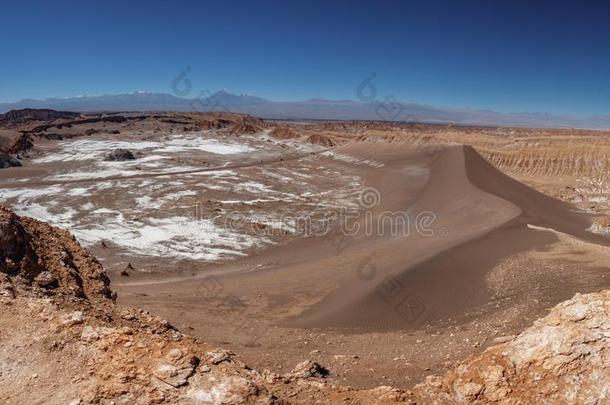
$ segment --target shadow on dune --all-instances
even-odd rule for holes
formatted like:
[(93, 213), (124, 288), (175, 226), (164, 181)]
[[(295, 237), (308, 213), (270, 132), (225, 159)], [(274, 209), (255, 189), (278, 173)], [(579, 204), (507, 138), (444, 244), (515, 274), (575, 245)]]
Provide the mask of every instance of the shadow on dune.
[(586, 231), (591, 222), (587, 215), (577, 211), (570, 205), (542, 194), (500, 172), (469, 146), (454, 146), (441, 152), (432, 167), (430, 177), (420, 197), (407, 211), (412, 216), (424, 211), (434, 212), (439, 223), (448, 230), (447, 235), (424, 236), (416, 234), (371, 244), (370, 252), (372, 271), (365, 277), (359, 276), (338, 288), (294, 319), (289, 320), (285, 325), (299, 327), (336, 327), (360, 330), (413, 329), (441, 320), (467, 318), (469, 314), (487, 305), (491, 297), (485, 278), (489, 271), (503, 259), (524, 251), (549, 249), (559, 238), (551, 231), (529, 228), (527, 224), (548, 228), (588, 241), (608, 245), (607, 239)]

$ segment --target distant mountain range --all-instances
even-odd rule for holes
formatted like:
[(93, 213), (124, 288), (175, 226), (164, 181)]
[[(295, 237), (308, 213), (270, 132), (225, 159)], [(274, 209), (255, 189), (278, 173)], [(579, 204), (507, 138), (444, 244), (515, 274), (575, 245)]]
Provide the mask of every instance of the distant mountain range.
[(287, 102), (270, 101), (259, 97), (244, 94), (238, 95), (223, 91), (212, 94), (206, 94), (196, 99), (189, 99), (161, 93), (141, 92), (115, 95), (85, 96), (69, 98), (51, 98), (43, 100), (26, 99), (13, 103), (0, 103), (0, 113), (15, 109), (34, 108), (81, 112), (154, 111), (176, 111), (180, 112), (193, 111), (231, 111), (251, 114), (261, 118), (280, 119), (355, 120), (369, 120), (467, 124), (477, 125), (573, 128), (610, 129), (610, 116), (593, 116), (584, 118), (553, 115), (545, 113), (500, 113), (489, 110), (481, 110), (461, 108), (443, 108), (410, 103), (404, 103), (391, 98), (362, 102), (347, 100), (312, 99), (303, 101)]

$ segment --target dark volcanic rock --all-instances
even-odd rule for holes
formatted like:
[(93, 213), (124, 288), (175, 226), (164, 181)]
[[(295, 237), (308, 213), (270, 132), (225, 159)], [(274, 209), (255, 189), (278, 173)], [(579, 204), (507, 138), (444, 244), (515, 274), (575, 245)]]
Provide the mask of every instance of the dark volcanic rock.
[(59, 111), (48, 109), (28, 109), (12, 110), (0, 116), (0, 121), (7, 121), (11, 122), (20, 121), (52, 121), (58, 119), (71, 119), (79, 117), (79, 113)]
[(93, 124), (96, 123), (124, 123), (128, 121), (127, 118), (121, 115), (113, 115), (111, 116), (99, 117), (89, 118), (71, 122), (72, 125)]
[[(34, 144), (30, 135), (25, 133), (17, 138), (12, 146), (8, 152), (13, 153), (18, 153), (26, 151), (32, 148)], [(19, 163), (18, 166), (22, 166)]]
[(0, 153), (0, 169), (5, 168), (22, 166), (22, 164), (15, 158), (8, 154), (1, 152)]
[(124, 149), (115, 149), (107, 155), (106, 156), (104, 160), (107, 161), (121, 161), (132, 160), (136, 159), (132, 152), (128, 150)]

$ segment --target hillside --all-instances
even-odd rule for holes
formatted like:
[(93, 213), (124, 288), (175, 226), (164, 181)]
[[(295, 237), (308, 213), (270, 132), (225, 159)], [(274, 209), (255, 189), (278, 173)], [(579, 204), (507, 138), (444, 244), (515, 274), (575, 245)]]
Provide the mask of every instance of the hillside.
[(145, 311), (116, 307), (102, 266), (66, 232), (31, 219), (17, 216), (5, 208), (0, 208), (1, 239), (0, 304), (6, 308), (0, 316), (4, 325), (0, 340), (0, 401), (9, 404), (43, 401), (50, 404), (81, 403), (159, 403), (185, 404), (310, 403), (343, 403), (362, 404), (409, 403), (413, 404), (446, 403), (596, 403), (610, 394), (610, 357), (610, 292), (579, 295), (553, 309), (550, 314), (519, 335), (472, 357), (442, 377), (430, 377), (410, 391), (402, 391), (386, 387), (360, 391), (324, 383), (324, 370), (314, 363), (303, 363), (293, 371), (282, 376), (264, 370), (260, 372), (247, 367), (232, 353), (211, 347), (178, 331), (165, 321), (150, 315)]

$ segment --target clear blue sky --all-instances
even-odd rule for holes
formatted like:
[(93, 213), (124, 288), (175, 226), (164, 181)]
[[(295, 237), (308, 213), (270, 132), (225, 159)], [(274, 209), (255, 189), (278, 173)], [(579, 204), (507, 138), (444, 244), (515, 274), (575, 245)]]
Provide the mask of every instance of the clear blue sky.
[(610, 4), (602, 2), (518, 1), (306, 1), (300, 3), (285, 1), (78, 1), (3, 2), (0, 13), (0, 101), (86, 94), (120, 93), (143, 90), (171, 93), (171, 80), (187, 66), (191, 67), (190, 78), (195, 88), (250, 93), (273, 100), (298, 100), (316, 97), (356, 99), (356, 87), (373, 71), (381, 96), (392, 95), (401, 100), (440, 106), (487, 108), (505, 112), (537, 111), (583, 115), (610, 113)]

